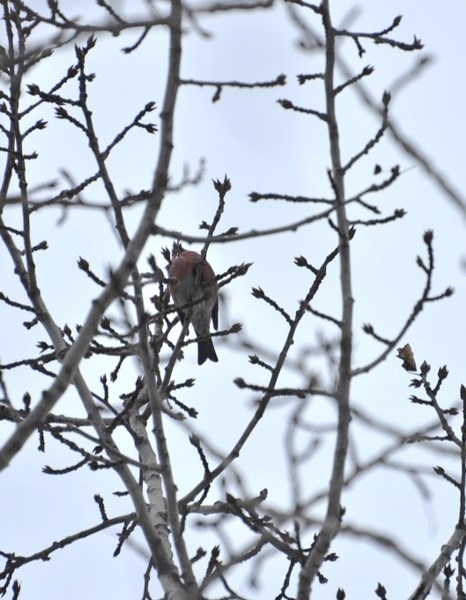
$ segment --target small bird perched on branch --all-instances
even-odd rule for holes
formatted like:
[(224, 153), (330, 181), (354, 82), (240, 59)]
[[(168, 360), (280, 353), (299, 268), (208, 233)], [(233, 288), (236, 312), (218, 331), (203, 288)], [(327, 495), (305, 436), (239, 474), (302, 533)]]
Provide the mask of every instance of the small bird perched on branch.
[(214, 271), (208, 262), (197, 252), (185, 250), (179, 243), (173, 243), (172, 259), (169, 269), (170, 282), (169, 287), (170, 293), (175, 304), (179, 308), (178, 313), (181, 323), (183, 323), (187, 314), (191, 312), (191, 322), (198, 338), (198, 365), (202, 364), (208, 359), (214, 362), (219, 362), (210, 334), (210, 320), (212, 319), (214, 329), (218, 330), (218, 287)]

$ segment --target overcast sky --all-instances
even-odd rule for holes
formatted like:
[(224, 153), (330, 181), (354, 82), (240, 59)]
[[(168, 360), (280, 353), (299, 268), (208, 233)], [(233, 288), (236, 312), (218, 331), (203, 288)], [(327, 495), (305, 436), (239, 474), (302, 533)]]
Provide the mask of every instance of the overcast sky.
[[(323, 109), (320, 82), (298, 85), (296, 75), (321, 70), (321, 54), (298, 49), (299, 31), (291, 26), (282, 3), (272, 11), (199, 17), (207, 38), (190, 31), (185, 40), (181, 77), (206, 80), (267, 81), (286, 74), (286, 87), (252, 90), (223, 89), (221, 101), (212, 104), (212, 88), (182, 88), (177, 105), (172, 182), (181, 181), (186, 164), (192, 174), (205, 159), (204, 182), (167, 197), (160, 214), (160, 226), (197, 235), (199, 222), (213, 218), (217, 199), (211, 181), (227, 174), (233, 182), (220, 232), (237, 225), (242, 232), (292, 223), (310, 214), (308, 205), (249, 203), (251, 191), (318, 196), (330, 194), (326, 172), (330, 164), (324, 123), (282, 109), (277, 100), (286, 98), (301, 106)], [(407, 336), (419, 363), (426, 358), (435, 371), (445, 363), (451, 371), (442, 398), (447, 406), (458, 401), (465, 365), (465, 216), (414, 159), (388, 138), (354, 169), (347, 181), (348, 196), (381, 179), (373, 173), (375, 163), (387, 171), (397, 163), (404, 173), (395, 185), (373, 200), (386, 216), (399, 207), (408, 212), (404, 220), (377, 228), (359, 227), (352, 246), (356, 326), (355, 367), (367, 364), (380, 348), (361, 333), (362, 323), (371, 322), (382, 336), (394, 336), (425, 283), (415, 257), (424, 256), (423, 231), (433, 228), (436, 263), (434, 290), (439, 293), (451, 284), (457, 294), (428, 308)], [(375, 102), (423, 57), (431, 60), (418, 76), (393, 93), (392, 116), (402, 132), (464, 198), (464, 180), (465, 4), (459, 0), (443, 3), (421, 0), (364, 1), (357, 4), (341, 0), (332, 2), (335, 25), (355, 8), (350, 25), (356, 31), (382, 30), (400, 13), (404, 19), (392, 36), (410, 43), (416, 35), (426, 46), (420, 53), (405, 53), (381, 45), (363, 44), (368, 52), (360, 59), (351, 40), (340, 45), (341, 56), (355, 74), (365, 65), (375, 66), (375, 73), (365, 84)], [(76, 472), (65, 480), (41, 474), (42, 465), (67, 466), (72, 459), (50, 443), (46, 456), (36, 453), (38, 440), (35, 436), (2, 475), (1, 550), (28, 554), (100, 520), (92, 494), (104, 494), (110, 515), (129, 510), (124, 501), (111, 495), (121, 484), (109, 473)], [(221, 328), (240, 320), (249, 339), (272, 351), (282, 344), (286, 330), (282, 322), (251, 296), (251, 287), (260, 287), (293, 313), (309, 282), (294, 275), (293, 257), (303, 255), (316, 265), (333, 247), (336, 239), (328, 227), (319, 225), (277, 237), (210, 247), (209, 258), (217, 273), (242, 262), (254, 262), (247, 276), (228, 287), (220, 318)], [(344, 497), (349, 523), (392, 533), (410, 553), (429, 564), (450, 535), (456, 520), (456, 494), (444, 481), (425, 476), (434, 497), (424, 500), (410, 479), (381, 470), (351, 487)], [(60, 325), (81, 323), (97, 290), (75, 266), (80, 256), (90, 260), (102, 277), (124, 254), (102, 217), (94, 223), (83, 210), (59, 224), (60, 211), (49, 211), (33, 217), (34, 242), (47, 238), (51, 249), (37, 263), (45, 299)], [(135, 548), (126, 547), (118, 559), (111, 558), (117, 538), (107, 532), (91, 542), (80, 542), (45, 563), (34, 563), (20, 571), (24, 600), (141, 598), (145, 563)], [(97, 74), (90, 101), (104, 146), (151, 99), (158, 107), (150, 120), (157, 122), (165, 73), (166, 33), (151, 34), (138, 51), (125, 56), (120, 49), (136, 41), (136, 31), (117, 37), (101, 35), (88, 63)], [(239, 375), (254, 383), (260, 376), (241, 349), (229, 349), (216, 341), (220, 363), (197, 367), (192, 346), (176, 379), (194, 375), (197, 386), (183, 398), (200, 410), (195, 428), (209, 434), (215, 448), (226, 454), (239, 437), (254, 409), (252, 394), (239, 392), (232, 381)], [(332, 598), (340, 586), (353, 598), (369, 598), (380, 580), (393, 598), (406, 598), (416, 585), (417, 576), (389, 556), (353, 539), (343, 536), (334, 546), (341, 560), (324, 568), (330, 582), (312, 597), (319, 599)], [(268, 487), (270, 506), (285, 509), (290, 496), (283, 452), (283, 436), (290, 413), (288, 403), (275, 403), (239, 458), (238, 467), (247, 471), (244, 484), (253, 496)], [(408, 403), (410, 377), (393, 355), (371, 376), (360, 376), (353, 385), (353, 402), (375, 417), (409, 431), (431, 421), (434, 415)], [(50, 122), (47, 131), (30, 139), (27, 151), (38, 150), (40, 159), (30, 164), (30, 185), (56, 178), (64, 168), (78, 181), (96, 170), (85, 139), (64, 122), (55, 120), (51, 108), (40, 116)], [(150, 188), (159, 137), (136, 132), (108, 161), (119, 193)], [(349, 159), (375, 132), (381, 123), (350, 90), (338, 101), (343, 158)], [(1, 305), (2, 332), (1, 363), (35, 354), (35, 345), (46, 333), (25, 331), (18, 317)], [(182, 496), (201, 476), (183, 430), (168, 426)], [(268, 600), (278, 594), (284, 574), (283, 562), (265, 562), (260, 591), (251, 591), (241, 577), (234, 578), (235, 587), (248, 598)], [(26, 80), (48, 90), (73, 62), (72, 48), (43, 61)], [(302, 476), (310, 496), (328, 485), (331, 446), (324, 444), (320, 456)], [(6, 380), (18, 405), (25, 391), (39, 399), (45, 380), (25, 369)], [(338, 271), (334, 271), (323, 286), (314, 307), (339, 317)], [(356, 426), (362, 463), (377, 454), (387, 441)], [(290, 357), (316, 342), (316, 331), (327, 329), (312, 320), (298, 337)], [(82, 12), (90, 22), (101, 13), (88, 0), (79, 3), (65, 2), (69, 15)], [(151, 239), (140, 262), (144, 271), (151, 252), (161, 263), (160, 249), (172, 243), (168, 238)], [(440, 458), (414, 449), (404, 455), (430, 469)], [(318, 399), (317, 422), (328, 425), (334, 418), (333, 406)], [(57, 412), (80, 411), (77, 395), (71, 390), (57, 407)], [(283, 374), (282, 386), (303, 383), (292, 368)], [(99, 375), (85, 360), (82, 370), (96, 389)], [(137, 370), (134, 364), (120, 384), (122, 390), (129, 388)], [(1, 272), (13, 273), (4, 249), (0, 253)], [(103, 190), (95, 185), (85, 197), (99, 201)], [(12, 227), (20, 223), (20, 214), (8, 209), (7, 216)], [(8, 278), (4, 290), (18, 298), (18, 287)], [(240, 548), (249, 535), (241, 529), (234, 540)], [(141, 212), (135, 209), (128, 220), (134, 230)], [(206, 533), (192, 545), (214, 543)], [(306, 16), (316, 31), (320, 31), (318, 19)], [(3, 423), (0, 435), (3, 440), (11, 429)], [(45, 2), (29, 2), (42, 10)], [(154, 584), (154, 598), (162, 595)], [(323, 503), (313, 514), (322, 515)]]

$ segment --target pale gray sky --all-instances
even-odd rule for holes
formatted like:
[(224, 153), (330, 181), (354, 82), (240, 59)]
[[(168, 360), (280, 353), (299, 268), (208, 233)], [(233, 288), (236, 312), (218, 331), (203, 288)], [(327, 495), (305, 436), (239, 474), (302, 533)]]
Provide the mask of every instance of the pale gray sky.
[[(199, 222), (212, 219), (217, 197), (210, 181), (228, 175), (233, 183), (220, 231), (234, 225), (245, 231), (287, 224), (308, 215), (309, 207), (301, 205), (249, 203), (250, 191), (311, 195), (329, 194), (326, 172), (330, 162), (324, 123), (283, 110), (276, 101), (285, 97), (304, 107), (322, 108), (319, 82), (298, 86), (296, 75), (320, 69), (321, 56), (296, 50), (297, 32), (289, 24), (282, 3), (273, 11), (200, 18), (200, 24), (214, 36), (206, 40), (191, 32), (185, 42), (181, 75), (186, 78), (256, 81), (287, 74), (287, 86), (265, 90), (223, 89), (221, 102), (211, 104), (212, 89), (182, 88), (177, 107), (173, 182), (181, 180), (185, 164), (194, 172), (201, 158), (206, 160), (204, 182), (167, 197), (160, 216), (161, 226), (197, 235)], [(423, 277), (415, 262), (417, 253), (424, 256), (423, 231), (433, 228), (436, 263), (434, 290), (440, 293), (448, 284), (455, 287), (456, 295), (427, 309), (407, 336), (418, 361), (430, 361), (434, 372), (444, 363), (451, 369), (442, 396), (446, 406), (456, 402), (464, 374), (465, 304), (465, 219), (416, 162), (391, 141), (384, 141), (351, 174), (346, 188), (350, 195), (378, 180), (372, 173), (376, 162), (388, 171), (396, 163), (404, 173), (393, 187), (373, 199), (386, 215), (401, 207), (409, 214), (401, 221), (377, 228), (359, 227), (353, 244), (355, 328), (370, 321), (381, 335), (394, 336), (423, 287)], [(422, 53), (406, 53), (367, 42), (362, 60), (350, 40), (340, 50), (355, 73), (367, 64), (375, 66), (375, 75), (365, 82), (375, 100), (422, 56), (432, 56), (432, 63), (393, 99), (392, 116), (402, 130), (462, 194), (465, 188), (464, 141), (466, 137), (464, 110), (465, 4), (457, 0), (447, 3), (419, 0), (365, 1), (356, 4), (360, 12), (351, 27), (357, 31), (383, 29), (400, 13), (404, 20), (392, 36), (410, 43), (415, 35), (426, 44)], [(41, 474), (42, 465), (65, 466), (74, 460), (49, 443), (45, 457), (35, 452), (39, 440), (35, 437), (2, 475), (1, 550), (28, 554), (100, 520), (92, 495), (105, 494), (108, 511), (112, 516), (129, 509), (126, 501), (110, 495), (122, 486), (112, 474), (79, 471), (65, 480)], [(302, 254), (315, 264), (332, 249), (336, 240), (327, 227), (319, 225), (275, 238), (212, 246), (208, 256), (217, 273), (242, 262), (255, 262), (247, 277), (235, 281), (227, 290), (229, 319), (242, 322), (247, 336), (269, 348), (281, 347), (286, 329), (276, 315), (251, 297), (250, 288), (260, 286), (293, 313), (309, 281), (294, 278), (293, 258)], [(348, 523), (394, 534), (405, 549), (429, 564), (454, 529), (457, 495), (444, 481), (427, 479), (435, 495), (426, 502), (408, 479), (384, 470), (356, 482), (344, 496)], [(81, 255), (105, 276), (106, 269), (117, 264), (122, 252), (102, 218), (97, 225), (84, 213), (74, 213), (60, 226), (58, 211), (34, 216), (35, 242), (48, 238), (51, 249), (37, 260), (44, 296), (60, 325), (81, 323), (97, 290), (76, 267)], [(119, 558), (111, 558), (117, 538), (108, 533), (54, 555), (49, 563), (35, 563), (21, 570), (22, 600), (140, 599), (146, 562), (128, 546)], [(151, 99), (162, 105), (166, 34), (159, 31), (136, 52), (125, 56), (118, 50), (134, 41), (137, 35), (101, 36), (88, 61), (97, 74), (90, 100), (104, 145)], [(227, 453), (252, 415), (254, 396), (238, 391), (232, 380), (238, 376), (257, 383), (259, 374), (241, 351), (228, 350), (217, 341), (220, 363), (198, 368), (191, 348), (176, 377), (195, 376), (197, 386), (182, 398), (199, 409), (196, 429), (209, 434), (215, 447)], [(330, 583), (315, 589), (315, 600), (332, 598), (340, 586), (353, 598), (370, 598), (380, 580), (393, 598), (406, 598), (413, 591), (418, 577), (389, 556), (358, 540), (340, 537), (333, 548), (341, 560), (324, 566)], [(283, 451), (283, 432), (290, 415), (288, 404), (273, 405), (237, 461), (246, 472), (245, 483), (253, 496), (268, 487), (270, 506), (285, 509), (290, 496)], [(408, 403), (410, 377), (393, 355), (374, 373), (354, 381), (354, 402), (378, 418), (411, 431), (431, 421), (434, 415)], [(31, 185), (56, 177), (58, 168), (68, 169), (77, 181), (96, 170), (85, 139), (63, 121), (54, 120), (51, 108), (46, 133), (30, 138), (28, 150), (37, 149), (41, 158), (30, 165)], [(136, 132), (109, 162), (118, 191), (148, 189), (151, 182), (159, 137)], [(349, 91), (339, 101), (343, 156), (347, 159), (376, 132), (379, 124)], [(3, 340), (0, 355), (2, 364), (35, 352), (34, 343), (45, 338), (43, 331), (26, 332), (18, 318), (1, 306)], [(175, 473), (180, 474), (180, 494), (187, 492), (200, 476), (198, 462), (182, 431), (169, 425), (171, 447), (175, 449)], [(261, 573), (262, 591), (251, 591), (236, 573), (233, 586), (248, 598), (269, 600), (278, 594), (287, 564), (276, 560), (266, 563)], [(74, 60), (70, 49), (43, 62), (27, 80), (47, 90)], [(331, 446), (328, 442), (303, 475), (307, 498), (328, 484)], [(27, 370), (7, 378), (8, 388), (18, 403), (26, 390), (37, 400), (44, 386), (43, 379)], [(335, 270), (323, 286), (314, 307), (337, 316), (340, 304)], [(353, 435), (360, 435), (359, 460), (364, 463), (382, 449), (387, 441), (356, 426)], [(380, 349), (359, 331), (356, 339), (355, 366), (367, 364)], [(307, 329), (298, 336), (291, 357), (316, 340), (313, 332), (324, 328), (309, 317)], [(317, 398), (308, 414), (324, 424), (334, 420), (333, 407)], [(430, 467), (437, 464), (439, 457), (413, 448), (403, 456)], [(76, 394), (71, 391), (59, 402), (57, 412), (81, 411)], [(66, 4), (69, 14), (85, 11), (89, 21), (97, 11), (89, 1)], [(345, 0), (333, 1), (335, 24), (355, 5)], [(152, 239), (140, 263), (152, 252), (159, 259), (161, 248), (172, 243), (167, 239)], [(301, 383), (300, 377), (291, 370), (282, 374), (280, 386)], [(100, 374), (84, 361), (83, 372), (96, 387)], [(190, 549), (216, 543), (210, 534), (202, 533)], [(240, 548), (250, 535), (238, 527), (234, 542)], [(121, 389), (134, 379), (137, 370), (127, 367)], [(12, 273), (9, 259), (3, 250), (0, 257), (3, 272)], [(4, 290), (20, 298), (17, 285), (6, 279)], [(95, 185), (85, 196), (98, 201), (103, 191)], [(0, 439), (9, 433), (3, 423)], [(158, 110), (147, 120), (158, 121)], [(133, 210), (134, 227), (140, 212)], [(6, 214), (14, 226), (13, 210)], [(154, 585), (154, 599), (162, 595)]]

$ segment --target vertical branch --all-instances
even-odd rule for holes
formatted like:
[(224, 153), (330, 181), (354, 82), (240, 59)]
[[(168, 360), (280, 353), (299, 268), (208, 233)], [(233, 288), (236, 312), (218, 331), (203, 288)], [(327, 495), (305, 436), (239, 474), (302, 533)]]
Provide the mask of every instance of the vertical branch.
[[(8, 70), (5, 68), (10, 78), (10, 98), (12, 98), (10, 105), (10, 124), (9, 131), (6, 133), (8, 141), (8, 147), (7, 156), (3, 180), (0, 191), (0, 214), (2, 213), (7, 199), (7, 193), (10, 185), (14, 170), (15, 162), (15, 132), (14, 111), (14, 99), (16, 92), (14, 82), (15, 79), (14, 74), (15, 55), (13, 30), (7, 0), (3, 0), (2, 4), (3, 6), (5, 26), (8, 42), (6, 55), (8, 58)], [(16, 101), (16, 107), (19, 105)]]
[(351, 283), (351, 267), (349, 241), (350, 235), (345, 205), (344, 174), (341, 163), (339, 135), (335, 106), (334, 72), (335, 66), (335, 32), (332, 25), (328, 0), (322, 0), (321, 10), (326, 39), (325, 71), (324, 78), (326, 101), (326, 111), (332, 169), (331, 178), (336, 198), (335, 202), (339, 234), (340, 282), (343, 303), (342, 312), (342, 332), (340, 346), (339, 379), (336, 392), (338, 404), (338, 425), (326, 515), (320, 532), (302, 570), (299, 581), (298, 600), (306, 600), (309, 596), (312, 584), (325, 558), (333, 539), (338, 532), (341, 521), (341, 495), (344, 482), (344, 471), (348, 448), (348, 432), (351, 418), (349, 400), (351, 377), (352, 331), (353, 301)]
[[(174, 537), (174, 544), (182, 566), (184, 579), (188, 582), (188, 589), (195, 589), (195, 580), (188, 554), (180, 530), (177, 506), (176, 488), (171, 470), (168, 448), (164, 434), (162, 418), (156, 420), (156, 435), (162, 460), (168, 506), (165, 505), (160, 477), (152, 472), (142, 471), (147, 487), (151, 513), (153, 517), (153, 525), (174, 569), (174, 564), (167, 532), (169, 530), (166, 518), (168, 507), (168, 518)], [(179, 76), (181, 53), (181, 11), (178, 3), (173, 3), (170, 30), (169, 64), (165, 100), (161, 116), (162, 124), (161, 150), (158, 163), (156, 189), (160, 193), (164, 191), (167, 179), (168, 168), (173, 147), (173, 122), (176, 97), (179, 85)], [(85, 118), (89, 144), (98, 164), (100, 173), (111, 202), (117, 229), (124, 247), (127, 248), (130, 241), (125, 225), (121, 208), (101, 151), (93, 123), (92, 114), (87, 105), (87, 81), (85, 71), (85, 51), (78, 50), (78, 56), (80, 91), (80, 103)], [(135, 264), (131, 274), (138, 320), (138, 331), (141, 354), (149, 396), (153, 401), (150, 406), (155, 406), (160, 418), (161, 397), (155, 385), (152, 354), (150, 350), (147, 327), (147, 321), (139, 272)], [(152, 463), (157, 461), (151, 450), (147, 440), (146, 453), (150, 454)], [(94, 39), (90, 38), (86, 47), (86, 51), (94, 45)], [(154, 563), (159, 573), (157, 557), (153, 556)]]
[[(23, 238), (27, 269), (28, 292), (32, 300), (38, 294), (35, 272), (35, 266), (32, 249), (28, 201), (26, 170), (26, 164), (23, 152), (23, 136), (20, 125), (20, 114), (19, 105), (24, 68), (25, 52), (25, 39), (19, 12), (19, 6), (15, 3), (13, 10), (6, 4), (4, 8), (4, 13), (8, 34), (9, 52), (8, 50), (10, 77), (10, 111), (11, 133), (13, 144), (13, 164), (17, 175), (20, 192), (23, 226)], [(16, 34), (17, 42), (17, 54), (15, 48), (13, 26)]]
[(461, 471), (460, 494), (460, 507), (458, 523), (458, 527), (465, 527), (466, 509), (466, 387), (461, 384), (460, 394), (462, 405), (462, 427), (461, 432), (462, 436), (461, 441)]
[[(460, 395), (462, 403), (461, 454), (461, 470), (460, 493), (460, 507), (457, 528), (464, 532), (465, 524), (466, 498), (466, 389), (462, 384), (461, 386)], [(463, 581), (464, 577), (464, 559), (466, 548), (466, 543), (464, 535), (460, 544), (457, 561), (458, 562), (457, 591), (459, 598), (464, 597)]]
[[(147, 485), (151, 512), (153, 516), (153, 527), (160, 532), (169, 531), (165, 516), (168, 512), (168, 519), (174, 538), (174, 543), (182, 568), (184, 578), (190, 590), (197, 589), (189, 558), (180, 529), (177, 505), (176, 488), (172, 474), (168, 449), (163, 430), (163, 423), (161, 417), (161, 398), (155, 384), (154, 363), (148, 340), (147, 321), (139, 272), (135, 264), (131, 276), (135, 292), (135, 306), (137, 311), (139, 344), (146, 381), (154, 417), (156, 436), (159, 453), (162, 462), (168, 507), (165, 505), (160, 476), (142, 471)], [(161, 146), (154, 186), (155, 193), (149, 203), (149, 209), (154, 209), (160, 202), (165, 190), (173, 144), (173, 125), (175, 104), (179, 85), (179, 77), (181, 54), (181, 5), (177, 2), (173, 2), (170, 23), (170, 41), (168, 75), (165, 98), (161, 115), (162, 125)], [(89, 143), (98, 164), (100, 174), (112, 204), (117, 229), (123, 244), (126, 249), (130, 241), (124, 222), (122, 211), (101, 151), (93, 123), (92, 114), (87, 105), (87, 88), (85, 70), (85, 53), (81, 50), (77, 52), (80, 71), (80, 102), (85, 118)], [(168, 536), (161, 533), (159, 537), (175, 569)], [(86, 50), (94, 45), (94, 39), (90, 38)], [(152, 463), (156, 461), (156, 456), (150, 453)], [(154, 563), (158, 569), (156, 557), (153, 556)], [(157, 203), (153, 202), (155, 198), (161, 198)]]
[[(167, 504), (164, 508), (168, 515), (168, 521), (173, 537), (174, 544), (181, 567), (187, 590), (187, 598), (197, 598), (198, 590), (192, 567), (181, 530), (178, 508), (177, 489), (172, 471), (168, 446), (164, 431), (164, 426), (162, 416), (162, 399), (156, 385), (154, 369), (155, 365), (150, 348), (147, 328), (144, 323), (140, 323), (139, 334), (141, 357), (154, 426), (154, 431), (156, 443), (166, 495)], [(161, 140), (160, 153), (153, 183), (152, 198), (149, 202), (149, 210), (151, 214), (150, 225), (157, 213), (167, 185), (170, 160), (173, 149), (173, 130), (176, 99), (180, 84), (181, 46), (182, 30), (181, 32), (182, 9), (181, 0), (172, 0), (170, 23), (170, 45), (167, 84), (161, 116)], [(136, 295), (142, 299), (142, 291), (139, 284), (136, 288)]]
[(85, 70), (85, 61), (88, 50), (92, 48), (95, 43), (95, 39), (91, 36), (88, 41), (87, 46), (83, 49), (77, 48), (76, 52), (78, 60), (79, 76), (79, 102), (86, 124), (86, 133), (90, 147), (98, 165), (100, 177), (103, 183), (111, 203), (116, 227), (124, 248), (128, 247), (129, 237), (124, 222), (122, 209), (109, 173), (107, 167), (104, 156), (100, 149), (99, 141), (95, 129), (91, 111), (88, 106), (87, 101), (88, 96), (87, 91), (87, 78)]

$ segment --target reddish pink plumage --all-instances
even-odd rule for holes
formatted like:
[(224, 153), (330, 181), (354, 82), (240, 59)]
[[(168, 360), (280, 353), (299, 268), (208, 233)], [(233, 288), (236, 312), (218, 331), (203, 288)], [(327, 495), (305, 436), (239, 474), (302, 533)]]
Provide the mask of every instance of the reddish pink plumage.
[(181, 308), (178, 312), (182, 324), (187, 313), (192, 310), (191, 317), (191, 322), (198, 337), (198, 364), (202, 364), (208, 359), (217, 363), (218, 359), (210, 334), (210, 321), (212, 320), (215, 329), (218, 329), (218, 288), (214, 271), (208, 262), (197, 252), (184, 250), (180, 245), (176, 244), (173, 251), (173, 256), (169, 271), (170, 279), (170, 293), (176, 306)]

